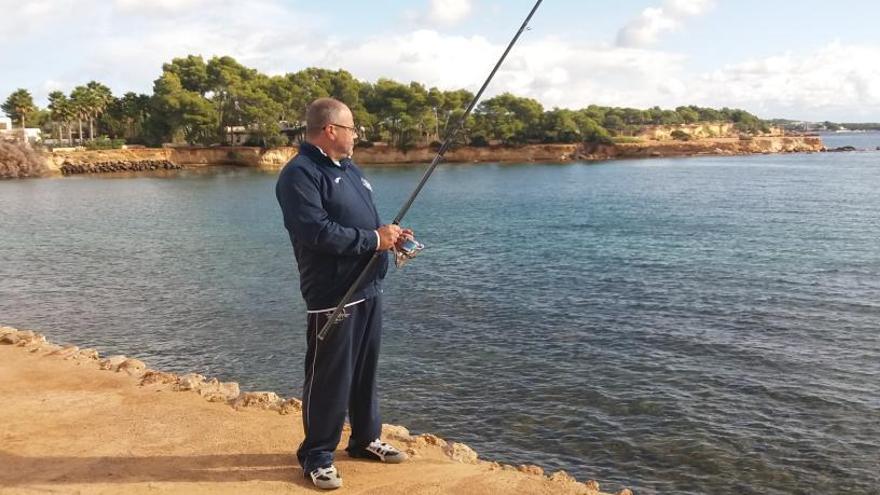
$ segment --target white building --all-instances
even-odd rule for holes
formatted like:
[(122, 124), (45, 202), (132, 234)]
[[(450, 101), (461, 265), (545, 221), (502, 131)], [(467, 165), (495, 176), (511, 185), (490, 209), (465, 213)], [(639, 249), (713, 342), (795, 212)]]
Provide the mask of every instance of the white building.
[[(12, 120), (8, 117), (0, 117), (0, 138), (7, 139), (21, 139), (21, 129), (14, 126)], [(41, 141), (42, 137), (40, 128), (25, 128), (25, 136), (30, 143), (35, 143)]]

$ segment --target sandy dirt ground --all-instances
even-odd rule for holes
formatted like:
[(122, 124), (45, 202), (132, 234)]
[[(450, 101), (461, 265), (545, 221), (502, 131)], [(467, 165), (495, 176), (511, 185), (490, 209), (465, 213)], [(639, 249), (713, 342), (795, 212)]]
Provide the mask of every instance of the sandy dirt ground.
[[(303, 437), (300, 413), (248, 407), (234, 408), (228, 400), (211, 402), (195, 391), (180, 391), (172, 384), (141, 385), (144, 370), (117, 371), (100, 369), (102, 361), (81, 351), (74, 353), (40, 341), (12, 343), (0, 332), (0, 371), (0, 494), (130, 494), (151, 493), (198, 494), (294, 494), (323, 492), (304, 479), (293, 452)], [(558, 472), (552, 476), (472, 458), (470, 449), (427, 435), (411, 436), (401, 427), (386, 427), (385, 436), (413, 457), (405, 464), (393, 465), (348, 458), (342, 450), (337, 451), (337, 465), (344, 478), (344, 487), (334, 493), (369, 494), (596, 494), (595, 485), (574, 480)]]

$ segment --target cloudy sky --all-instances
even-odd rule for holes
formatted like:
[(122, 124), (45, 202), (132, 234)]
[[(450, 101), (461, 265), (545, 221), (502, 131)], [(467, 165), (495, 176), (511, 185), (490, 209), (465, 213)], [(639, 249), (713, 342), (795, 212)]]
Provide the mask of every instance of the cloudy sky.
[[(508, 91), (540, 100), (546, 107), (578, 108), (591, 104), (645, 108), (656, 105), (666, 108), (686, 104), (744, 108), (764, 118), (880, 122), (880, 3), (876, 0), (799, 1), (711, 0), (546, 0), (488, 92)], [(293, 72), (309, 66), (349, 69), (357, 78), (373, 81), (382, 76), (406, 82), (414, 80), (446, 89), (477, 89), (532, 5), (534, 0), (336, 0), (328, 2), (289, 0), (28, 0), (0, 0), (0, 99), (21, 86), (29, 89), (42, 107), (49, 90), (68, 90), (95, 78), (120, 94), (126, 91), (150, 92), (163, 62), (186, 54), (231, 55), (242, 63), (270, 74)]]

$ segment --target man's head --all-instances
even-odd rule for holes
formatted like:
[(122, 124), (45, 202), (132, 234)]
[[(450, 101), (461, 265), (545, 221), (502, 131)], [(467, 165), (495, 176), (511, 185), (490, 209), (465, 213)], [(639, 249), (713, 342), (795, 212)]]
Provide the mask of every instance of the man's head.
[(337, 160), (352, 155), (357, 134), (351, 111), (344, 103), (332, 98), (319, 98), (310, 104), (306, 112), (307, 134), (307, 141), (321, 148), (330, 158)]

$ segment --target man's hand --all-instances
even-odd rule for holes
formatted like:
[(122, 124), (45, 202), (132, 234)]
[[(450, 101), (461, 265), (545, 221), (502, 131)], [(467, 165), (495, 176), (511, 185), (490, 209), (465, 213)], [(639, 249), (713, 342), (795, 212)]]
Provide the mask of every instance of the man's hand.
[(410, 239), (414, 239), (414, 233), (411, 229), (407, 228), (403, 228), (400, 235), (396, 241), (395, 246), (399, 249), (403, 243)]
[(385, 251), (391, 249), (397, 242), (403, 231), (398, 225), (392, 224), (384, 225), (378, 228), (377, 231), (379, 235), (379, 244), (378, 251)]

